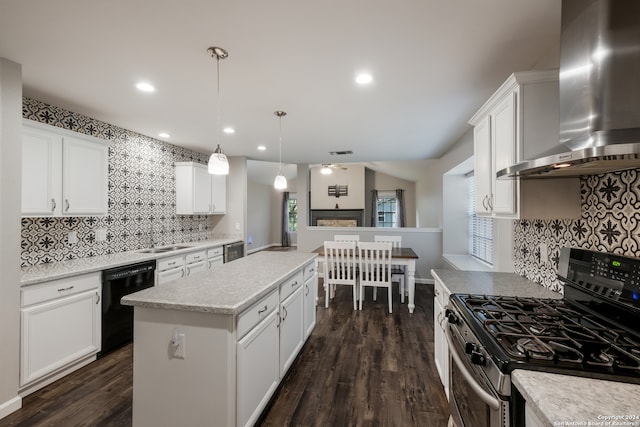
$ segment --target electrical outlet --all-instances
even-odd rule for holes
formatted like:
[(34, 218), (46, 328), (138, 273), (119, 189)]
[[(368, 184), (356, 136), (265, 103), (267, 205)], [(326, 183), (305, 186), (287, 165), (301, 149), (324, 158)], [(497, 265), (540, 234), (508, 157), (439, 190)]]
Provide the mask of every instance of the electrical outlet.
[(199, 224), (199, 231), (202, 232), (204, 227), (203, 224)]
[(184, 359), (186, 355), (186, 349), (185, 344), (186, 346), (185, 332), (180, 332), (177, 328), (174, 333), (170, 343), (172, 351), (173, 357), (177, 358)]
[(78, 243), (77, 231), (72, 231), (68, 233), (68, 243), (70, 244), (74, 244)]
[(107, 232), (106, 229), (96, 229), (95, 232), (96, 241), (105, 241)]
[(548, 262), (548, 247), (546, 243), (540, 243), (539, 245), (540, 259), (541, 263), (543, 263), (543, 264)]

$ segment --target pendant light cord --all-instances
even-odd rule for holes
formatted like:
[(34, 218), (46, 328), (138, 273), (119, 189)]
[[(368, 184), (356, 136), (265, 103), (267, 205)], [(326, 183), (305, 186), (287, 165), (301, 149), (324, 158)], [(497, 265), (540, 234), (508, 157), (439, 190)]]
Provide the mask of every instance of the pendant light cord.
[(281, 156), (282, 150), (282, 117), (280, 114), (279, 119), (279, 174), (282, 175), (282, 160)]
[(219, 68), (220, 60), (220, 56), (216, 56), (217, 68), (217, 111), (216, 134), (216, 143), (219, 148), (220, 119), (220, 66)]

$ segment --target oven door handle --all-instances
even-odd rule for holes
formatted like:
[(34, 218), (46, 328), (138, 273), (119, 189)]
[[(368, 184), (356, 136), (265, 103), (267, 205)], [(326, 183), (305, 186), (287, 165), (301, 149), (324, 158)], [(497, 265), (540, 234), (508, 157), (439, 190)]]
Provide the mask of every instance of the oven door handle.
[(445, 327), (445, 336), (449, 347), (450, 353), (460, 372), (471, 387), (481, 400), (494, 410), (500, 410), (500, 404), (499, 400), (485, 390), (474, 378), (465, 365), (454, 344), (450, 329), (447, 324)]

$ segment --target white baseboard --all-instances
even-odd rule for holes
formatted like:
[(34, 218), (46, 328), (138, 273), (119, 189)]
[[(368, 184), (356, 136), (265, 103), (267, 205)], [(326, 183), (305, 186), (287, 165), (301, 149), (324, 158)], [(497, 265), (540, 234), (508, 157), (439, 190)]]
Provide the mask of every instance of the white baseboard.
[(22, 408), (22, 398), (19, 396), (17, 396), (5, 402), (0, 404), (0, 419), (1, 419), (18, 410)]

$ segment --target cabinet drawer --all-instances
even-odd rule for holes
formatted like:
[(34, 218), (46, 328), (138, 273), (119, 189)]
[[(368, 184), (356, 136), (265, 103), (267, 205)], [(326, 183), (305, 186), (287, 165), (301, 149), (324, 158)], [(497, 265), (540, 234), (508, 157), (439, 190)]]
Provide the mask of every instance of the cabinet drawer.
[(184, 260), (183, 256), (175, 256), (172, 257), (161, 259), (157, 261), (157, 271), (161, 271), (173, 268), (184, 265)]
[(161, 271), (157, 272), (157, 285), (162, 285), (168, 282), (179, 279), (185, 277), (185, 272), (184, 267), (180, 264), (179, 266)]
[(207, 258), (206, 251), (202, 250), (203, 251), (200, 251), (189, 253), (185, 255), (186, 264), (190, 264), (191, 263), (204, 261)]
[(25, 307), (33, 304), (40, 303), (62, 297), (75, 294), (89, 290), (95, 289), (99, 289), (101, 285), (101, 272), (94, 273), (56, 280), (36, 285), (28, 286), (21, 289), (21, 306)]
[(306, 265), (305, 265), (303, 269), (304, 279), (305, 282), (311, 278), (313, 277), (313, 276), (316, 272), (315, 264), (314, 263), (310, 263)]
[(262, 320), (268, 316), (274, 309), (276, 309), (279, 303), (278, 292), (274, 290), (274, 291), (253, 305), (238, 316), (237, 325), (237, 339), (241, 338)]
[(290, 295), (298, 288), (302, 286), (303, 280), (303, 271), (299, 271), (288, 279), (283, 282), (280, 286), (280, 300), (283, 301)]
[(218, 257), (219, 256), (223, 256), (223, 247), (221, 246), (217, 247), (208, 249), (207, 253), (207, 257), (210, 258)]

